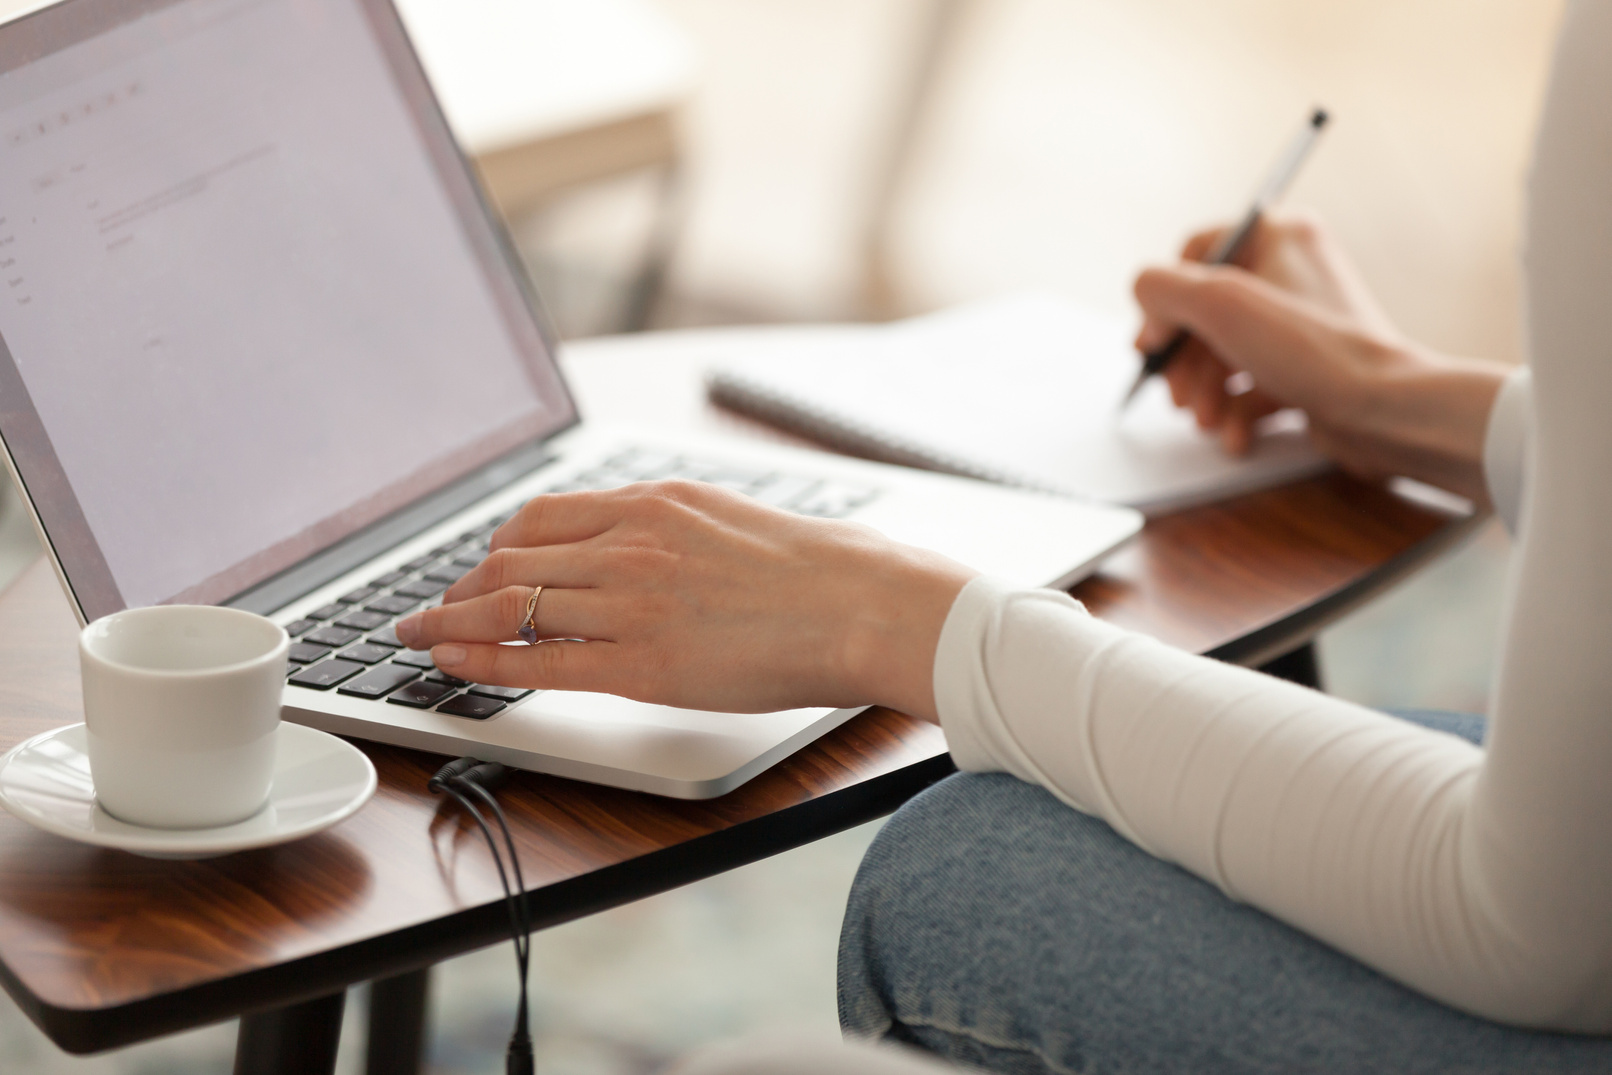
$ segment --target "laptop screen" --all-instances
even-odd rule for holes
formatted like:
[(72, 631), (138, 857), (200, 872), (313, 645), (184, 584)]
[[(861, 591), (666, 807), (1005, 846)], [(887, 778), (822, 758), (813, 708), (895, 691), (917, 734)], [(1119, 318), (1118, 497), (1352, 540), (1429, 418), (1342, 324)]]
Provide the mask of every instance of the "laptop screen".
[(495, 226), (489, 222), (386, 0), (72, 0), (0, 29), (0, 432), (86, 617), (128, 606), (170, 602), (218, 603), (512, 450), (575, 421), (573, 406)]

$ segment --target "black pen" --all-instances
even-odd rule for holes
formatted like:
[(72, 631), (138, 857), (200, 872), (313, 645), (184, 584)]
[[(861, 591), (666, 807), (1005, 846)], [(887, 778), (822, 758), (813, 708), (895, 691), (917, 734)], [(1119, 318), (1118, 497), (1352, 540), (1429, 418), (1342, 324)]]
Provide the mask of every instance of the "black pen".
[[(1328, 121), (1328, 113), (1317, 107), (1304, 127), (1278, 161), (1238, 227), (1224, 236), (1204, 261), (1208, 264), (1219, 265), (1231, 262), (1238, 256), (1257, 227), (1264, 213), (1282, 194), (1295, 176)], [(1148, 379), (1164, 372), (1189, 338), (1189, 333), (1179, 329), (1163, 346), (1144, 355), (1142, 366), (1137, 378), (1122, 401), (1120, 411), (1124, 411)]]

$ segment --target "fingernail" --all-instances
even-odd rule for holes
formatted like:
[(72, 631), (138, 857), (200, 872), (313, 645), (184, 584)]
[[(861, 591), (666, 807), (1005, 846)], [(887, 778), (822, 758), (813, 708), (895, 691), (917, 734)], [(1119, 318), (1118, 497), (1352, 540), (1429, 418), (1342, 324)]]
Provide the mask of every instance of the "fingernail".
[(455, 645), (440, 645), (433, 648), (431, 652), (433, 661), (440, 668), (445, 669), (463, 664), (467, 656), (467, 651), (464, 647)]
[(394, 626), (397, 637), (409, 648), (414, 648), (412, 644), (417, 640), (420, 632), (419, 618), (416, 613), (400, 621)]

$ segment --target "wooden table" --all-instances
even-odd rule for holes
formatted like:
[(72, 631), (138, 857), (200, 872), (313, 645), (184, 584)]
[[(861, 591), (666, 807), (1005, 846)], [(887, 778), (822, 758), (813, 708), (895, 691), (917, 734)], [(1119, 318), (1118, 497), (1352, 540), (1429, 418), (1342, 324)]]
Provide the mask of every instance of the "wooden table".
[[(379, 770), (380, 789), (371, 805), (332, 831), (290, 845), (197, 862), (162, 862), (71, 843), (0, 813), (0, 983), (59, 1046), (73, 1053), (105, 1049), (244, 1014), (236, 1071), (315, 1070), (333, 1058), (343, 992), (350, 983), (378, 980), (371, 1070), (410, 1070), (417, 1054), (424, 967), (507, 936), (500, 888), (480, 839), (424, 787), (441, 757), (361, 743)], [(1074, 592), (1097, 614), (1199, 652), (1255, 666), (1300, 647), (1325, 623), (1434, 557), (1473, 528), (1473, 520), (1334, 474), (1156, 520)], [(732, 868), (882, 815), (952, 769), (938, 728), (893, 712), (872, 709), (725, 797), (700, 803), (670, 800), (524, 773), (503, 793), (528, 879), (535, 922), (549, 926)], [(694, 372), (705, 357), (772, 337), (752, 331), (642, 337), (575, 346), (567, 360), (587, 411), (596, 416), (743, 430), (752, 428), (705, 405)], [(0, 596), (0, 751), (46, 729), (81, 719), (73, 619), (48, 567), (39, 562)]]

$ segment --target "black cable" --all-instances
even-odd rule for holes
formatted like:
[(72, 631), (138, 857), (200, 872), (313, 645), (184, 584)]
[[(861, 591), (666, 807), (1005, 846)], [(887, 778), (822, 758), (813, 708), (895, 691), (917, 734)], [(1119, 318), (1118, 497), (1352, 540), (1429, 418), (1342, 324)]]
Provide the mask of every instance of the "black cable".
[[(534, 1075), (535, 1067), (529, 1027), (528, 978), (530, 947), (530, 910), (518, 856), (504, 812), (486, 785), (497, 786), (507, 779), (508, 769), (494, 763), (482, 763), (473, 758), (460, 758), (442, 767), (428, 782), (428, 790), (450, 794), (473, 819), (481, 831), (494, 861), (505, 896), (518, 972), (519, 998), (515, 1024), (506, 1054), (506, 1075)], [(500, 828), (510, 857), (509, 871), (505, 866), (497, 841), (483, 815), (466, 791), (482, 799), (492, 810)], [(510, 882), (511, 871), (518, 889), (512, 889)]]
[(494, 861), (505, 896), (506, 910), (510, 919), (511, 931), (517, 953), (518, 967), (523, 944), (522, 919), (518, 911), (503, 859), (498, 847), (496, 838), (475, 803), (454, 787), (445, 785), (442, 789), (455, 799), (477, 824), (483, 835)]
[(488, 777), (479, 771), (489, 767), (479, 766), (449, 781), (472, 791), (491, 808), (503, 834), (519, 896), (513, 899), (520, 936), (516, 941), (519, 988), (516, 1024), (512, 1034), (507, 1061), (508, 1075), (524, 1075), (532, 1070), (532, 1048), (529, 1030), (529, 1007), (527, 987), (529, 972), (530, 930), (529, 905), (525, 897), (526, 891), (518, 857), (505, 814), (495, 797), (478, 781)]
[(473, 791), (491, 808), (502, 832), (515, 881), (515, 889), (519, 896), (516, 901), (520, 914), (523, 932), (527, 935), (527, 945), (529, 949), (530, 919), (530, 907), (526, 897), (526, 888), (517, 853), (506, 817), (499, 803), (479, 776), (477, 770), (487, 767), (480, 766), (467, 773), (453, 779), (452, 782)]

